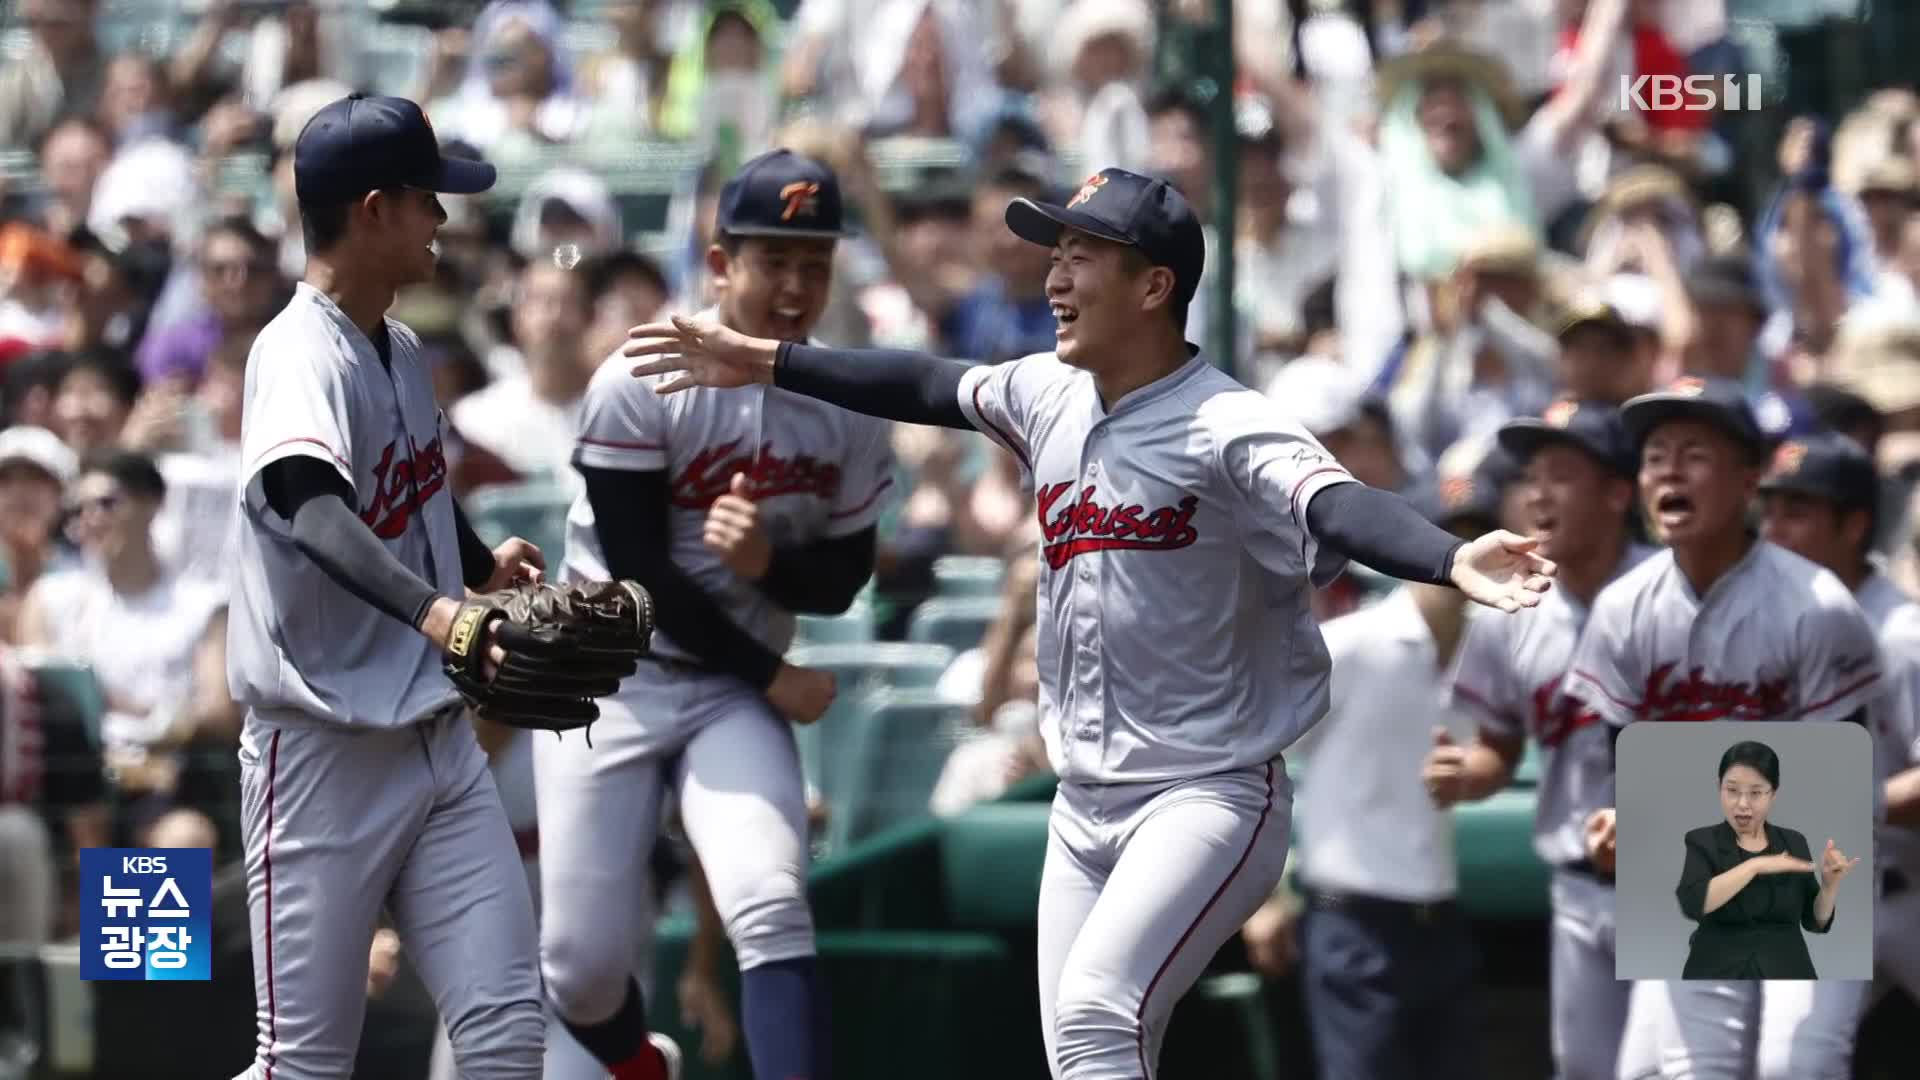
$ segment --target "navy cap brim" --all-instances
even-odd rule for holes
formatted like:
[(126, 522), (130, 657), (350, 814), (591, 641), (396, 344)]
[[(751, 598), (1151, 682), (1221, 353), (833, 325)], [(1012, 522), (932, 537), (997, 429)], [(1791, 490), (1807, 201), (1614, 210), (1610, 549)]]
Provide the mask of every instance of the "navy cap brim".
[(1828, 502), (1841, 503), (1841, 499), (1830, 487), (1822, 485), (1812, 478), (1800, 476), (1776, 476), (1763, 478), (1757, 487), (1757, 491), (1762, 494), (1772, 493), (1793, 494), (1815, 497)]
[(1621, 419), (1631, 441), (1637, 447), (1641, 446), (1651, 431), (1662, 424), (1678, 420), (1691, 420), (1706, 423), (1722, 431), (1757, 455), (1765, 453), (1769, 442), (1758, 429), (1744, 427), (1722, 406), (1690, 396), (1650, 394), (1634, 399), (1622, 408)]
[(1011, 231), (1028, 242), (1050, 248), (1058, 243), (1061, 233), (1069, 227), (1106, 240), (1131, 246), (1135, 243), (1125, 236), (1117, 235), (1110, 226), (1091, 215), (1054, 204), (1042, 203), (1022, 197), (1010, 201), (1005, 213), (1005, 221)]
[(492, 188), (497, 181), (497, 168), (489, 162), (465, 158), (443, 156), (436, 174), (423, 186), (437, 193), (469, 195), (482, 193)]
[(802, 239), (841, 239), (856, 235), (852, 229), (837, 230), (771, 227), (763, 226), (738, 226), (728, 225), (722, 230), (730, 236), (780, 237)]
[(1610, 469), (1632, 476), (1637, 470), (1632, 461), (1615, 459), (1602, 452), (1600, 448), (1566, 429), (1552, 426), (1535, 417), (1522, 417), (1507, 422), (1496, 432), (1496, 440), (1500, 447), (1520, 461), (1525, 462), (1541, 449), (1551, 445), (1567, 445), (1582, 451)]

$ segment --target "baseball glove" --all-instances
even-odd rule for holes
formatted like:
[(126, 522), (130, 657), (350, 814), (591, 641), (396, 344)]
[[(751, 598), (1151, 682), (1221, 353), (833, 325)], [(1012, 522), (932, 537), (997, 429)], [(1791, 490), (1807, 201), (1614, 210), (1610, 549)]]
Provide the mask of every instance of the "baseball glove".
[[(599, 717), (596, 699), (616, 692), (620, 681), (636, 671), (638, 659), (648, 653), (654, 625), (652, 600), (644, 588), (631, 580), (568, 585), (526, 584), (469, 598), (456, 615), (445, 652), (445, 673), (481, 717), (516, 727), (559, 732), (587, 726)], [(507, 655), (492, 680), (484, 678), (489, 632)]]

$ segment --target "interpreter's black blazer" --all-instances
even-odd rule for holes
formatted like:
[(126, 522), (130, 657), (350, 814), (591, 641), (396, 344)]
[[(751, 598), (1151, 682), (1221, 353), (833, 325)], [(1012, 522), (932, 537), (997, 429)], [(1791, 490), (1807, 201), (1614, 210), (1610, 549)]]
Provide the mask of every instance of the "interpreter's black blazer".
[(1752, 853), (1739, 847), (1732, 825), (1723, 822), (1689, 831), (1685, 837), (1685, 863), (1676, 893), (1683, 915), (1699, 924), (1690, 939), (1690, 951), (1681, 977), (1685, 979), (1744, 980), (1751, 979), (1813, 980), (1817, 977), (1801, 928), (1814, 933), (1827, 933), (1833, 921), (1818, 925), (1813, 908), (1821, 885), (1815, 872), (1761, 874), (1725, 904), (1710, 913), (1702, 914), (1709, 880), (1755, 856), (1784, 853), (1812, 862), (1809, 845), (1802, 833), (1770, 824), (1765, 825), (1766, 850)]

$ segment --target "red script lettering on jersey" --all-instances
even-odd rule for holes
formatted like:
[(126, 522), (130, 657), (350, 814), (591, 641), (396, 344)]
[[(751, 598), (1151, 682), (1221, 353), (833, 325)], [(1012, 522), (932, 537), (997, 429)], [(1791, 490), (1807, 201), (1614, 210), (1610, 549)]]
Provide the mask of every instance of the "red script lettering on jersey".
[(1793, 686), (1790, 677), (1755, 683), (1741, 682), (1716, 683), (1703, 678), (1703, 667), (1695, 665), (1685, 676), (1666, 681), (1678, 666), (1675, 661), (1656, 666), (1647, 679), (1641, 713), (1646, 719), (1660, 721), (1709, 721), (1723, 719), (1750, 720), (1785, 719), (1789, 713)]
[(1583, 707), (1576, 699), (1561, 696), (1558, 692), (1563, 676), (1556, 676), (1542, 683), (1533, 691), (1532, 700), (1535, 733), (1542, 746), (1548, 748), (1558, 747), (1573, 731), (1600, 720), (1598, 713)]
[(446, 480), (448, 469), (441, 438), (437, 437), (423, 448), (417, 448), (412, 456), (395, 460), (398, 439), (386, 446), (373, 470), (373, 498), (359, 513), (360, 518), (381, 539), (394, 539), (404, 534), (414, 513), (440, 491)]
[(1058, 570), (1077, 555), (1108, 549), (1175, 550), (1192, 545), (1199, 536), (1193, 523), (1198, 497), (1187, 495), (1176, 504), (1148, 510), (1140, 503), (1110, 507), (1094, 499), (1095, 486), (1084, 486), (1076, 501), (1055, 509), (1072, 485), (1070, 481), (1040, 487), (1036, 493), (1037, 516), (1043, 529), (1043, 549), (1049, 567)]
[(706, 510), (720, 496), (728, 493), (733, 474), (746, 473), (751, 497), (756, 500), (791, 494), (812, 494), (829, 501), (839, 495), (842, 477), (839, 465), (803, 453), (784, 458), (772, 452), (771, 443), (763, 444), (758, 454), (740, 451), (741, 440), (736, 439), (699, 452), (672, 481), (670, 498), (674, 505), (685, 509)]

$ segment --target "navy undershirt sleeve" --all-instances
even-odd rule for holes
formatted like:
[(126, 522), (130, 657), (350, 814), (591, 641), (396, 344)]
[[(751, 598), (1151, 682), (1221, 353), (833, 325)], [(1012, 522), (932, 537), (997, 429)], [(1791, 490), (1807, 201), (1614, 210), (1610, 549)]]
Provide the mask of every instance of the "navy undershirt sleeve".
[(959, 405), (960, 378), (973, 365), (909, 351), (878, 349), (833, 349), (787, 342), (780, 346), (774, 370), (774, 385), (854, 411), (884, 419), (965, 430), (974, 429)]
[(1449, 585), (1454, 555), (1464, 542), (1431, 522), (1408, 501), (1388, 491), (1356, 483), (1341, 483), (1325, 488), (1312, 496), (1307, 508), (1307, 523), (1313, 538), (1349, 559), (1394, 578), (1436, 585)]
[(658, 626), (681, 648), (693, 655), (705, 667), (737, 676), (754, 688), (764, 690), (770, 685), (783, 659), (740, 627), (720, 607), (718, 601), (669, 559), (669, 487), (666, 472), (610, 469), (575, 464), (584, 479), (601, 549), (611, 578), (638, 581), (653, 596)]
[(291, 538), (296, 546), (332, 580), (373, 607), (410, 626), (417, 626), (429, 605), (440, 595), (434, 586), (403, 565), (352, 510), (353, 492), (344, 477), (329, 463), (304, 455), (274, 461), (262, 469), (262, 484), (269, 508), (291, 524)]

